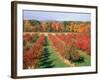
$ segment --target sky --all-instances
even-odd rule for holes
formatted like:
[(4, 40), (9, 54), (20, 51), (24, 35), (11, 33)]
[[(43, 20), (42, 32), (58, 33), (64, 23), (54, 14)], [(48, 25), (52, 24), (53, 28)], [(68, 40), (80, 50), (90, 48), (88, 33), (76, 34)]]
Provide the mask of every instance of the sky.
[(91, 14), (87, 13), (79, 13), (65, 12), (61, 12), (47, 11), (36, 11), (32, 10), (34, 11), (30, 10), (24, 10), (23, 13), (23, 19), (26, 20), (33, 20), (46, 21), (90, 21), (91, 19)]

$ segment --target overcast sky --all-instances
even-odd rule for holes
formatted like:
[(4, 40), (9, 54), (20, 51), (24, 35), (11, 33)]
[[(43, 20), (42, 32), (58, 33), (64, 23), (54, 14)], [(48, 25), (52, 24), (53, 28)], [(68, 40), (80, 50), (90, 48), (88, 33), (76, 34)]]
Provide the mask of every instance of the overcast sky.
[(64, 12), (57, 12), (47, 11), (49, 12), (45, 11), (36, 11), (32, 10), (34, 11), (25, 10), (23, 11), (24, 17), (23, 15), (24, 20), (33, 20), (31, 19), (42, 21), (50, 21), (54, 20), (61, 21), (90, 21), (91, 19), (91, 14), (87, 13), (78, 13)]

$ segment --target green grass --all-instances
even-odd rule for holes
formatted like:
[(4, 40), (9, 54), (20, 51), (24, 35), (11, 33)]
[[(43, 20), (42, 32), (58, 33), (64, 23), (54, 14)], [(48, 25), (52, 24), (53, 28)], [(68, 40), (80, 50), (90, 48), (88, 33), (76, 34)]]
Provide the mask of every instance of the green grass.
[(50, 53), (51, 51), (50, 59), (54, 60), (53, 63), (54, 65), (55, 63), (55, 67), (67, 67), (70, 66), (65, 63), (64, 62), (60, 57), (57, 52), (55, 52), (50, 46), (49, 48)]
[(63, 67), (67, 67), (69, 66), (65, 63), (64, 62), (60, 57), (56, 51), (55, 52), (51, 45), (51, 42), (49, 41), (47, 36), (46, 35), (45, 40), (44, 49), (42, 54), (40, 58), (38, 63), (38, 67), (36, 68), (50, 68), (55, 67), (55, 68), (59, 67), (57, 68), (61, 67), (59, 68)]
[(38, 68), (55, 68), (53, 67), (57, 68), (66, 67), (70, 66), (65, 63), (64, 62), (59, 56), (51, 47), (52, 46), (45, 46), (47, 47), (43, 47), (46, 48), (48, 51), (45, 53), (43, 53), (38, 63)]
[(82, 58), (83, 56), (84, 60), (83, 62), (75, 62), (75, 65), (78, 66), (90, 66), (91, 64), (91, 57), (90, 56), (86, 54), (87, 53), (80, 50), (79, 51)]

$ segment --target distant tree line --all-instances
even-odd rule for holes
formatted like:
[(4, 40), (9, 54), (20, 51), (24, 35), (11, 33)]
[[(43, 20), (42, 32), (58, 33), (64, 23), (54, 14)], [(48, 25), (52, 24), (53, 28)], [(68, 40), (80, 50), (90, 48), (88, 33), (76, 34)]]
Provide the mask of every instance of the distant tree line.
[(91, 27), (90, 22), (86, 22), (76, 21), (45, 21), (31, 20), (26, 20), (22, 21), (24, 22), (24, 32), (90, 32), (90, 25)]

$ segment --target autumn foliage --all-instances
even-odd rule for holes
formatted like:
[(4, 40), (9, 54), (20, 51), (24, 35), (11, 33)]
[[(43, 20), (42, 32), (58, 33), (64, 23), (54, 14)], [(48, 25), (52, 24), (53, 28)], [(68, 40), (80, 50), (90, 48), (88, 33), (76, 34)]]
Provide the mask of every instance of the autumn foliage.
[(90, 31), (90, 25), (91, 27), (90, 22), (83, 22), (75, 21), (77, 22), (73, 21), (44, 21), (30, 20), (24, 20), (24, 32), (79, 32), (84, 33), (82, 32), (89, 33)]
[(90, 25), (91, 27), (90, 22), (86, 22), (72, 21), (45, 21), (29, 20), (24, 20), (24, 25), (23, 42), (23, 69), (32, 69), (37, 68), (38, 64), (39, 59), (40, 61), (40, 57), (44, 55), (44, 54), (47, 55), (46, 53), (50, 53), (52, 54), (49, 50), (48, 46), (58, 55), (64, 60), (66, 61), (67, 60), (72, 63), (81, 60), (83, 60), (83, 57), (81, 57), (80, 52), (81, 51), (85, 54), (89, 56), (91, 56), (91, 40)]
[(44, 37), (45, 39), (44, 35), (41, 35), (39, 38), (28, 51), (24, 52), (23, 57), (24, 70), (26, 68), (32, 68), (36, 67), (37, 63), (38, 60), (41, 55), (41, 53), (43, 49)]

